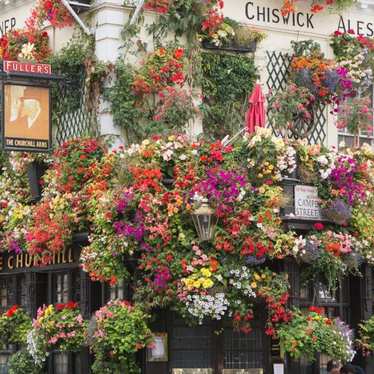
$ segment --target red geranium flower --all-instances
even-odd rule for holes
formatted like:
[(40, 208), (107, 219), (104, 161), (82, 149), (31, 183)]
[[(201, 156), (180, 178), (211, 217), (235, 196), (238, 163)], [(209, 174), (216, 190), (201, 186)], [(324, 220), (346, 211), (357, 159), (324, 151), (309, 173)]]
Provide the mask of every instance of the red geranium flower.
[(16, 312), (19, 307), (17, 306), (19, 305), (14, 305), (4, 314), (9, 318), (11, 318)]
[(322, 231), (324, 228), (324, 224), (323, 224), (319, 222), (318, 222), (313, 225), (313, 226), (315, 230)]

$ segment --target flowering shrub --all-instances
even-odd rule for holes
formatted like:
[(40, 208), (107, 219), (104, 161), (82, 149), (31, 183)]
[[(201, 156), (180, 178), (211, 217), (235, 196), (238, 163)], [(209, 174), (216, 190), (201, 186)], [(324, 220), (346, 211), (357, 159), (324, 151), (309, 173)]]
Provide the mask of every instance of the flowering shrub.
[(146, 0), (144, 7), (145, 9), (154, 11), (158, 13), (167, 13), (169, 9), (169, 0)]
[(336, 125), (338, 129), (347, 129), (349, 133), (355, 136), (354, 144), (355, 148), (359, 146), (359, 138), (360, 134), (364, 134), (368, 133), (372, 130), (373, 120), (373, 112), (369, 98), (354, 98), (346, 101), (339, 109), (339, 116)]
[(368, 85), (372, 76), (374, 64), (374, 39), (366, 37), (362, 35), (355, 35), (353, 30), (349, 30), (345, 33), (336, 30), (332, 35), (330, 44), (333, 49), (336, 60), (339, 65), (348, 69), (351, 77), (354, 82), (362, 87), (363, 86)]
[(106, 373), (110, 374), (116, 372), (125, 372), (131, 374), (136, 373), (140, 373), (135, 361), (135, 353), (145, 347), (152, 343), (152, 335), (147, 325), (148, 316), (137, 306), (133, 306), (125, 301), (115, 300), (110, 302), (95, 313), (95, 326), (90, 347), (95, 355), (95, 360), (92, 367), (93, 373), (98, 373), (102, 374)]
[(32, 356), (28, 352), (24, 350), (20, 350), (10, 356), (7, 365), (9, 374), (20, 374), (18, 373), (27, 374), (42, 374), (42, 369), (34, 363)]
[(30, 17), (26, 21), (26, 26), (30, 29), (41, 28), (46, 20), (54, 27), (58, 28), (62, 28), (73, 25), (73, 19), (69, 12), (60, 0), (38, 0), (36, 6), (32, 9)]
[(41, 62), (46, 60), (50, 56), (49, 39), (47, 32), (36, 29), (23, 29), (19, 30), (11, 30), (0, 38), (0, 59), (5, 60), (24, 60)]
[[(284, 91), (279, 91), (274, 94), (269, 96), (270, 120), (273, 126), (281, 130), (286, 134), (289, 130), (292, 135), (297, 137), (306, 138), (313, 129), (314, 128), (313, 117), (313, 105), (316, 100), (315, 96), (305, 87), (298, 87), (295, 83), (290, 83), (285, 89)], [(307, 127), (307, 131), (303, 132), (299, 128), (297, 123), (301, 121), (309, 125)]]
[(28, 335), (28, 351), (33, 357), (35, 364), (40, 366), (48, 355), (50, 351), (57, 350), (64, 352), (75, 352), (80, 350), (85, 338), (85, 332), (87, 325), (79, 311), (77, 302), (69, 301), (69, 303), (44, 306), (38, 309), (36, 319), (33, 320), (32, 329)]
[(27, 233), (27, 228), (31, 221), (31, 207), (29, 203), (31, 197), (26, 174), (26, 163), (17, 155), (11, 154), (4, 159), (4, 163), (0, 175), (0, 240), (1, 246), (4, 250), (7, 248), (9, 252), (20, 253), (25, 250), (26, 244), (25, 234)]
[[(309, 2), (311, 3), (310, 7), (310, 11), (313, 13), (319, 13), (323, 11), (327, 8), (328, 9), (335, 8), (341, 10), (350, 7), (354, 4), (355, 0), (318, 0), (316, 1), (314, 0)], [(285, 16), (296, 11), (296, 0), (283, 0), (283, 4), (281, 10), (282, 15)]]
[(303, 312), (296, 309), (293, 312), (293, 318), (287, 323), (280, 326), (278, 332), (278, 337), (280, 341), (281, 351), (283, 355), (287, 353), (293, 358), (297, 359), (302, 357), (308, 361), (314, 361), (317, 353), (321, 354), (325, 354), (330, 357), (344, 361), (350, 361), (353, 357), (355, 353), (352, 347), (352, 332), (341, 320), (328, 318), (323, 315), (323, 308), (310, 307), (308, 312)]
[(184, 48), (167, 49), (160, 47), (150, 54), (148, 56), (141, 69), (137, 73), (134, 79), (133, 85), (133, 89), (136, 94), (141, 97), (151, 93), (158, 93), (166, 89), (175, 85), (182, 86), (185, 80), (184, 67)]
[(28, 315), (22, 308), (17, 305), (14, 305), (10, 308), (0, 316), (0, 343), (5, 349), (8, 344), (15, 344), (24, 345), (26, 342), (26, 338), (27, 334), (31, 327), (31, 319)]
[(361, 243), (355, 238), (347, 233), (336, 233), (329, 230), (324, 230), (323, 224), (321, 227), (315, 226), (321, 230), (305, 237), (302, 241), (298, 241), (297, 246), (297, 255), (303, 261), (309, 264), (309, 267), (305, 270), (303, 275), (309, 280), (312, 279), (316, 282), (322, 282), (327, 285), (329, 291), (336, 290), (339, 279), (345, 276), (351, 271), (357, 270), (362, 261), (361, 248)]
[(54, 173), (55, 180), (53, 182), (55, 185), (57, 190), (62, 193), (69, 193), (73, 191), (78, 191), (93, 177), (99, 162), (104, 154), (104, 146), (95, 139), (75, 139), (64, 143), (60, 148), (55, 151), (53, 164), (52, 166)]
[(373, 353), (374, 351), (374, 316), (373, 316), (367, 320), (362, 322), (359, 326), (359, 328), (358, 332), (359, 338), (356, 343), (359, 349), (361, 349), (364, 355), (366, 356)]
[(348, 68), (341, 66), (337, 66), (333, 60), (329, 60), (325, 58), (318, 43), (309, 40), (300, 42), (291, 42), (294, 52), (291, 64), (291, 78), (297, 85), (308, 88), (318, 101), (325, 104), (333, 103), (338, 107), (340, 103), (349, 97), (353, 97), (357, 94), (354, 89), (352, 80), (350, 76)]
[(188, 1), (180, 0), (168, 1), (156, 0), (148, 1), (151, 5), (145, 5), (149, 9), (151, 7), (155, 10), (161, 13), (159, 19), (151, 27), (151, 31), (160, 37), (164, 35), (167, 30), (174, 32), (178, 36), (186, 35), (189, 41), (193, 40), (201, 31), (211, 34), (218, 30), (224, 19), (222, 12), (224, 5), (224, 0), (209, 0), (205, 1), (193, 0)]

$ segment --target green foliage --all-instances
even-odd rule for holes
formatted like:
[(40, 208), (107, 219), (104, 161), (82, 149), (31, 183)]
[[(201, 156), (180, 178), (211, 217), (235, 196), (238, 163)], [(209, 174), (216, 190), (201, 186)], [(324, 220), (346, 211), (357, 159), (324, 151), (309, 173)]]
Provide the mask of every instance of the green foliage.
[(31, 329), (31, 319), (25, 311), (16, 305), (15, 305), (0, 316), (0, 345), (4, 347), (9, 344), (25, 344), (28, 331)]
[[(91, 109), (95, 110), (101, 93), (103, 84), (108, 72), (108, 68), (106, 64), (97, 61), (94, 53), (95, 47), (95, 43), (94, 38), (81, 35), (73, 37), (66, 46), (57, 53), (51, 56), (49, 62), (52, 66), (52, 70), (55, 74), (65, 77), (69, 89), (62, 98), (61, 95), (61, 87), (57, 87), (61, 82), (55, 84), (52, 90), (53, 116), (54, 121), (57, 116), (78, 110), (85, 104), (89, 104)], [(84, 100), (85, 93), (90, 99), (87, 103)]]
[(295, 308), (293, 312), (293, 318), (286, 324), (281, 324), (279, 328), (278, 333), (282, 355), (289, 354), (291, 358), (296, 359), (303, 358), (310, 362), (315, 361), (317, 354), (325, 354), (330, 357), (335, 359), (339, 359), (344, 361), (349, 359), (347, 349), (347, 343), (336, 327), (335, 321), (328, 318), (315, 312), (303, 312)]
[(247, 98), (251, 91), (257, 76), (257, 71), (254, 63), (254, 59), (245, 56), (222, 54), (202, 53), (202, 79), (203, 103), (201, 107), (204, 117), (204, 127), (205, 135), (209, 138), (222, 138), (228, 134), (233, 134), (243, 126), (245, 113), (247, 109)]
[(156, 23), (152, 24), (149, 28), (149, 32), (153, 34), (159, 40), (166, 35), (167, 32), (174, 32), (177, 37), (186, 36), (188, 41), (192, 41), (201, 30), (201, 25), (207, 11), (207, 5), (199, 0), (176, 0), (170, 3), (168, 12), (159, 16), (159, 18)]
[(42, 370), (40, 367), (36, 366), (31, 355), (26, 351), (21, 350), (14, 354), (9, 358), (8, 365), (8, 374), (41, 374)]
[(100, 309), (96, 314), (96, 328), (93, 337), (92, 349), (95, 355), (95, 360), (92, 368), (93, 374), (138, 374), (140, 371), (135, 362), (135, 355), (138, 350), (144, 347), (152, 341), (151, 332), (147, 325), (148, 316), (138, 307), (132, 307), (127, 302), (115, 300)]
[(137, 98), (132, 89), (132, 87), (134, 76), (134, 70), (131, 66), (126, 64), (121, 59), (116, 63), (114, 72), (116, 77), (113, 85), (104, 91), (104, 97), (111, 103), (111, 107), (114, 123), (126, 131), (128, 140), (130, 140), (129, 132), (130, 128), (136, 139), (142, 135), (142, 129), (138, 124), (142, 116), (142, 114), (136, 103), (137, 102)]
[(363, 350), (364, 353), (373, 353), (374, 351), (374, 314), (373, 316), (367, 320), (359, 324), (359, 338), (357, 342), (359, 347)]
[(320, 255), (311, 265), (304, 269), (302, 273), (302, 277), (303, 283), (311, 282), (315, 284), (315, 282), (321, 282), (326, 285), (329, 292), (335, 292), (338, 287), (340, 280), (343, 278), (347, 271), (347, 267), (340, 259), (329, 252), (323, 250)]

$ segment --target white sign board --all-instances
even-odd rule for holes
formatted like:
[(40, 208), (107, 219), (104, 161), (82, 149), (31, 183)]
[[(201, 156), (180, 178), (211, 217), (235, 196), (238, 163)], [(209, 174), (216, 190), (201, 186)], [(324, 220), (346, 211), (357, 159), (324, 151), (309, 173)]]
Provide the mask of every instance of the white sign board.
[(276, 29), (284, 31), (290, 31), (327, 36), (338, 30), (342, 32), (347, 32), (350, 28), (357, 34), (361, 34), (370, 37), (374, 36), (374, 9), (370, 8), (364, 10), (355, 5), (345, 11), (340, 15), (338, 11), (331, 12), (327, 9), (320, 13), (316, 14), (312, 13), (310, 9), (311, 1), (296, 1), (296, 11), (285, 16), (281, 15), (282, 0), (255, 0), (249, 1), (243, 0), (225, 1), (224, 12), (225, 16), (232, 18), (240, 22), (253, 25), (265, 29)]
[(19, 29), (24, 27), (26, 19), (30, 17), (31, 13), (31, 9), (33, 8), (35, 1), (16, 1), (12, 0), (8, 5), (0, 2), (0, 37), (1, 37), (8, 32), (14, 29)]
[(309, 219), (318, 220), (322, 219), (322, 216), (320, 206), (320, 200), (318, 196), (318, 192), (317, 187), (302, 185), (296, 185), (294, 193), (295, 193), (295, 216), (297, 217)]

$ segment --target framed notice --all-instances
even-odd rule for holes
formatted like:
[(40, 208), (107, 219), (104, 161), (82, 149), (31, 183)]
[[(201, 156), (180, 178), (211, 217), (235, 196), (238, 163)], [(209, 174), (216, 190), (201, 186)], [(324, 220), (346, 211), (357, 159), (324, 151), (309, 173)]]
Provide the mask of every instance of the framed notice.
[(322, 220), (322, 215), (320, 205), (320, 199), (319, 199), (317, 187), (310, 186), (306, 185), (296, 185), (294, 190), (295, 196), (295, 216), (298, 217), (311, 220)]
[(51, 149), (51, 109), (50, 88), (45, 86), (35, 86), (16, 83), (3, 83), (3, 123), (2, 134), (3, 146), (5, 150), (16, 150), (27, 151), (46, 152)]

